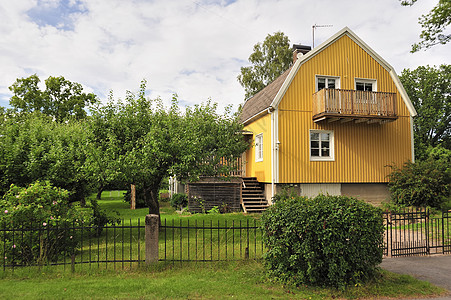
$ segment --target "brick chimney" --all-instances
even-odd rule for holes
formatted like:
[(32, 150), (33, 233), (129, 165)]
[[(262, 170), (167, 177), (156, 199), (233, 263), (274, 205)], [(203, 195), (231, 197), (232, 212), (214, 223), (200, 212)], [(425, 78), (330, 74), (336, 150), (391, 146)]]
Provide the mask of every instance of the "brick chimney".
[(301, 54), (304, 55), (310, 51), (311, 50), (311, 46), (309, 46), (298, 44), (293, 44), (293, 63), (296, 62), (297, 58), (297, 56), (299, 53), (303, 53)]

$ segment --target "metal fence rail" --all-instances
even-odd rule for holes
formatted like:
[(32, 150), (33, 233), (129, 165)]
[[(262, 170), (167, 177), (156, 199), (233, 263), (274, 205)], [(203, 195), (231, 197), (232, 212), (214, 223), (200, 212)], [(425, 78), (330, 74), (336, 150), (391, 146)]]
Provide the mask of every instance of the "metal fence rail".
[(451, 253), (451, 242), (450, 219), (449, 212), (443, 212), (435, 215), (431, 214), (430, 209), (408, 209), (401, 212), (396, 212), (384, 213), (384, 220), (386, 228), (385, 236), (384, 255), (389, 256), (412, 256), (419, 255), (442, 254)]
[(143, 249), (145, 225), (141, 225), (140, 219), (134, 226), (130, 220), (128, 225), (123, 221), (118, 225), (107, 225), (102, 227), (94, 226), (77, 226), (73, 224), (61, 224), (51, 225), (46, 223), (40, 224), (0, 224), (0, 264), (3, 269), (27, 266), (47, 266), (54, 265), (69, 266), (73, 269), (80, 264), (108, 268), (112, 263), (114, 270), (119, 266), (123, 269), (127, 266), (144, 262)]
[(265, 251), (262, 236), (263, 230), (258, 226), (256, 221), (252, 222), (233, 221), (229, 222), (225, 221), (222, 226), (219, 222), (196, 222), (191, 222), (188, 220), (184, 226), (181, 220), (177, 223), (173, 220), (169, 224), (165, 219), (163, 223), (160, 227), (160, 238), (159, 261), (194, 261), (198, 262), (205, 261), (221, 261), (247, 259), (260, 259)]

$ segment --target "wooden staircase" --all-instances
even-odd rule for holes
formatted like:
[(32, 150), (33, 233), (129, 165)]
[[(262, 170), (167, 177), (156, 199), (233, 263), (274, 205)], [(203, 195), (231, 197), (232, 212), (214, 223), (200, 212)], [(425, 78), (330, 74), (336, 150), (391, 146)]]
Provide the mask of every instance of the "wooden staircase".
[(243, 209), (245, 213), (260, 213), (266, 210), (269, 205), (265, 198), (264, 193), (256, 177), (243, 177), (243, 183), (241, 195), (242, 196), (242, 200), (241, 204)]

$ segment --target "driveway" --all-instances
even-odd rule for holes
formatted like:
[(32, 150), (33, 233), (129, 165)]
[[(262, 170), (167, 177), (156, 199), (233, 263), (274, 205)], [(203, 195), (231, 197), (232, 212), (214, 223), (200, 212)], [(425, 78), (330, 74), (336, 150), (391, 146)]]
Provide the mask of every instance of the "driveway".
[(431, 282), (435, 285), (446, 289), (450, 291), (450, 295), (447, 297), (435, 298), (438, 299), (451, 299), (451, 260), (451, 255), (433, 255), (435, 256), (430, 256), (390, 258), (385, 258), (380, 265), (383, 269), (396, 273), (410, 275), (420, 280)]

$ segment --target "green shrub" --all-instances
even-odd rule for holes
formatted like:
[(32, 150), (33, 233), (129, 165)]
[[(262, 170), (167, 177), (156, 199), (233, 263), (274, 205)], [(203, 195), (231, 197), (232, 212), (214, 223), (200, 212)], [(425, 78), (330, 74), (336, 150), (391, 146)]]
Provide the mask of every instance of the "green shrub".
[(66, 190), (54, 187), (48, 182), (38, 182), (24, 188), (13, 185), (0, 201), (0, 224), (1, 228), (18, 230), (14, 232), (9, 230), (5, 231), (0, 242), (0, 249), (4, 250), (4, 254), (0, 259), (0, 264), (39, 264), (48, 261), (55, 261), (62, 255), (72, 253), (79, 243), (79, 236), (64, 228), (85, 225), (89, 226), (92, 220), (92, 211), (88, 209), (76, 210), (68, 201), (70, 193)]
[(188, 204), (188, 199), (186, 194), (177, 193), (172, 196), (170, 202), (171, 206), (177, 209), (179, 209), (187, 206)]
[(119, 225), (121, 222), (118, 212), (114, 210), (110, 211), (110, 215), (106, 210), (100, 208), (97, 199), (91, 199), (90, 207), (92, 208), (92, 213), (93, 215), (92, 220), (92, 224), (95, 230), (95, 234), (98, 236), (100, 235), (104, 227), (108, 224), (115, 225)]
[(439, 209), (444, 209), (446, 204), (450, 202), (451, 180), (451, 158), (450, 151), (445, 149), (440, 150), (438, 149), (431, 149), (429, 159), (422, 161), (418, 161), (414, 163), (410, 162), (406, 162), (401, 169), (391, 165), (392, 171), (389, 177), (389, 186), (392, 196), (392, 200), (395, 204), (403, 206), (431, 207)]
[(327, 286), (342, 288), (349, 284), (359, 283), (371, 278), (378, 264), (382, 262), (383, 226), (383, 220), (379, 209), (356, 199), (339, 196), (328, 196), (320, 195), (312, 199), (298, 196), (280, 197), (262, 216), (262, 227), (264, 231), (264, 241), (268, 249), (264, 257), (268, 275), (284, 282), (290, 282), (298, 285), (303, 284)]

